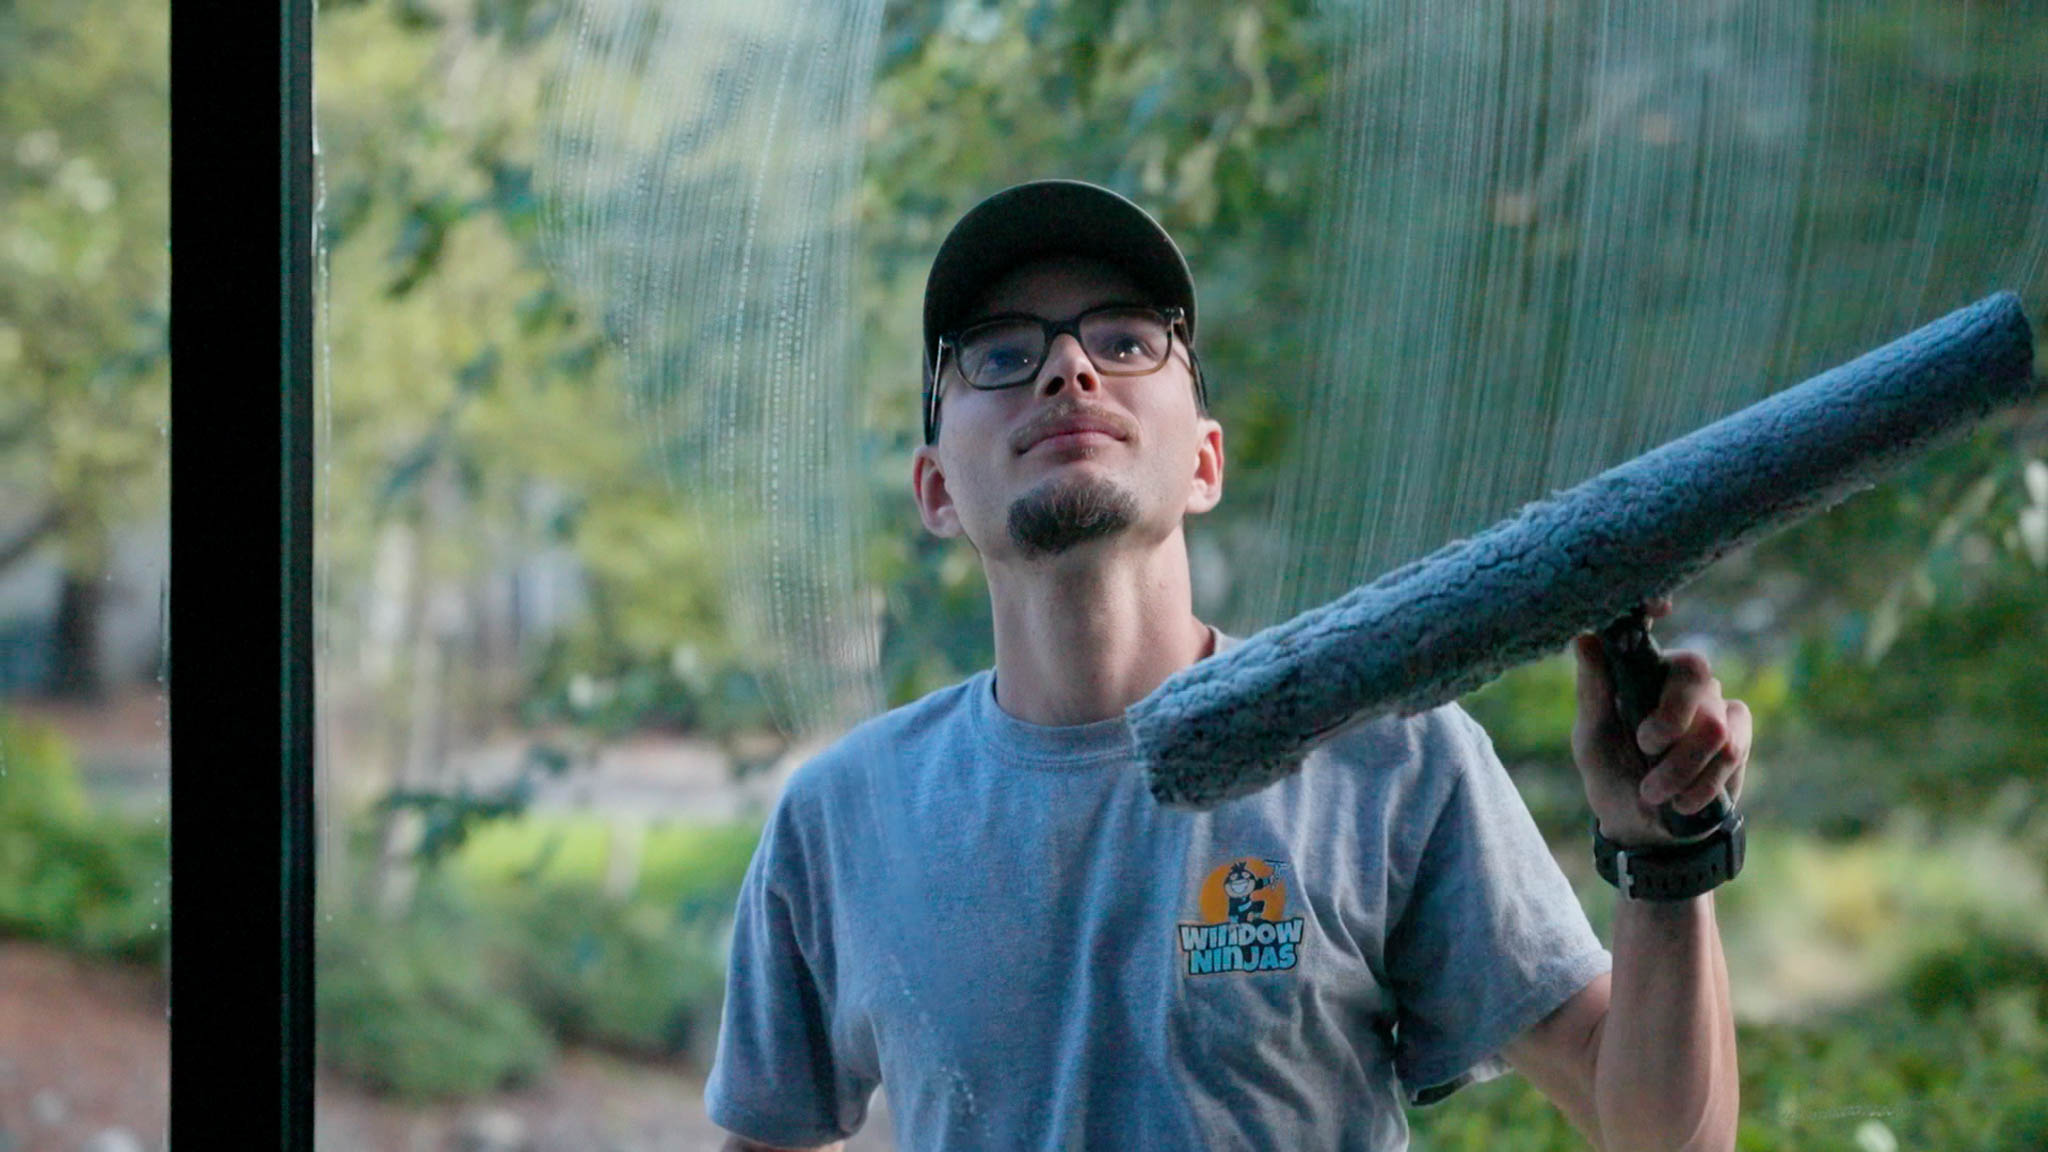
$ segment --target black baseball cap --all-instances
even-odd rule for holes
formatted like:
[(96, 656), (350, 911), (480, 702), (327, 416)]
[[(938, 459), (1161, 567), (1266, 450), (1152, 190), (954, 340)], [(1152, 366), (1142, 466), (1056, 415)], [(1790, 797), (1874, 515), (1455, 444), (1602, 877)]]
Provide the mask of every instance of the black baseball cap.
[(1188, 343), (1193, 344), (1196, 315), (1194, 286), (1186, 260), (1166, 230), (1136, 203), (1106, 188), (1076, 180), (1055, 179), (1023, 183), (994, 194), (966, 213), (943, 240), (928, 275), (923, 307), (924, 365), (929, 388), (938, 337), (959, 327), (991, 283), (1020, 264), (1051, 256), (1078, 255), (1102, 260), (1124, 272), (1159, 305), (1179, 307), (1184, 312)]

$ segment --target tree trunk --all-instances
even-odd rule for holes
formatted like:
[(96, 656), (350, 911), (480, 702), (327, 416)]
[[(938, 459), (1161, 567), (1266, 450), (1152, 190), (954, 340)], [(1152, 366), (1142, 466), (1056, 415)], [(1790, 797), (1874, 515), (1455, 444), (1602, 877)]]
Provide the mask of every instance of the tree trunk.
[(55, 626), (53, 657), (47, 687), (52, 696), (71, 700), (98, 701), (106, 697), (106, 684), (99, 656), (99, 637), (105, 586), (101, 573), (94, 573), (83, 580), (68, 569), (63, 574)]
[[(424, 610), (422, 554), (427, 546), (425, 526), (400, 524), (386, 528), (379, 547), (397, 551), (402, 558), (396, 567), (397, 588), (380, 586), (377, 594), (388, 596), (400, 609), (394, 627), (377, 642), (390, 645), (378, 661), (384, 676), (378, 686), (379, 718), (386, 768), (381, 790), (387, 793), (414, 787), (417, 781), (413, 751), (420, 719), (416, 701), (421, 670), (420, 661), (402, 655), (411, 645), (416, 653)], [(417, 811), (393, 808), (384, 813), (377, 834), (378, 852), (371, 880), (373, 904), (386, 918), (398, 918), (411, 904), (415, 881), (413, 857), (421, 829)]]

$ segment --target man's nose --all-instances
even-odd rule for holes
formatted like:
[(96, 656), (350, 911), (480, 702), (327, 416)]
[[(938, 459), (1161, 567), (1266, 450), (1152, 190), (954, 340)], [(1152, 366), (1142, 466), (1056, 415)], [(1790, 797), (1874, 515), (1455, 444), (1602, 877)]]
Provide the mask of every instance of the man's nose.
[(1046, 354), (1046, 358), (1038, 378), (1036, 390), (1040, 396), (1048, 397), (1055, 396), (1069, 386), (1083, 392), (1099, 390), (1100, 382), (1095, 367), (1077, 338), (1071, 333), (1062, 333), (1054, 339)]

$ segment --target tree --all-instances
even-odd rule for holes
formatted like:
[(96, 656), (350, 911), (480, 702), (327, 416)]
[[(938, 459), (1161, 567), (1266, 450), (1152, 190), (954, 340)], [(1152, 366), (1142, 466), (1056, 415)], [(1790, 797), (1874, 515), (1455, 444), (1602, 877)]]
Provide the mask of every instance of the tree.
[(95, 645), (115, 530), (160, 512), (166, 503), (168, 386), (167, 321), (168, 17), (164, 7), (121, 0), (84, 0), (80, 5), (24, 0), (0, 9), (0, 136), (14, 154), (0, 171), (0, 269), (0, 401), (0, 494), (14, 514), (0, 531), (0, 572), (24, 561), (48, 543), (56, 544), (63, 571), (53, 691), (91, 697), (102, 690)]

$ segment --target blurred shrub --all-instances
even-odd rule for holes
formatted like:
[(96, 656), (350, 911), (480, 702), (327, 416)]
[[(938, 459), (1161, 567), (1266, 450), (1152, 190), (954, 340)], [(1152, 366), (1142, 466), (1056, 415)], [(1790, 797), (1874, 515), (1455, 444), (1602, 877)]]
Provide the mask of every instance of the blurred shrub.
[(475, 838), (460, 856), (458, 871), (505, 925), (519, 975), (521, 995), (564, 1041), (574, 1040), (637, 1055), (670, 1056), (698, 1049), (715, 1033), (722, 1003), (726, 928), (760, 833), (759, 820), (719, 824), (669, 823), (649, 827), (639, 848), (638, 879), (627, 900), (606, 899), (599, 894), (615, 829), (600, 817), (531, 816), (499, 823)]
[(547, 1070), (554, 1046), (540, 1022), (514, 994), (494, 963), (481, 927), (458, 909), (443, 906), (433, 915), (424, 911), (388, 921), (364, 913), (338, 917), (320, 927), (316, 989), (319, 1042), (324, 1063), (374, 1089), (414, 1100), (481, 1093), (530, 1081)]
[[(2048, 912), (2039, 885), (2027, 879), (2018, 848), (1982, 836), (1930, 841), (1901, 831), (1844, 845), (1783, 830), (1755, 843), (1745, 875), (1717, 897), (1737, 1004), (1770, 1017), (1739, 1023), (1742, 1117), (1738, 1147), (1752, 1151), (1886, 1146), (2012, 1152), (2048, 1147)], [(1416, 1152), (1582, 1148), (1586, 1145), (1539, 1092), (1518, 1076), (1463, 1089), (1438, 1106), (1410, 1111)], [(1603, 885), (1581, 894), (1604, 936), (1613, 899)]]
[[(2048, 1079), (2044, 1079), (2048, 1028), (2037, 993), (2020, 1000), (1992, 996), (1968, 1011), (1949, 1003), (1948, 983), (1959, 971), (2006, 988), (2009, 941), (1989, 944), (1978, 941), (1930, 957), (1922, 975), (1939, 1006), (1931, 1016), (1912, 1006), (1911, 982), (1905, 1000), (1886, 994), (1835, 1013), (1795, 1023), (1739, 1024), (1742, 1113), (1737, 1146), (1747, 1152), (1883, 1146), (1989, 1152), (2037, 1152), (2048, 1144)], [(1505, 1148), (1563, 1152), (1587, 1147), (1559, 1112), (1522, 1077), (1510, 1076), (1462, 1090), (1440, 1104), (1409, 1112), (1415, 1152), (1485, 1152)], [(2032, 980), (2038, 990), (2040, 953)]]
[(739, 885), (759, 837), (759, 821), (714, 825), (668, 824), (651, 828), (641, 849), (640, 882), (628, 900), (601, 895), (610, 828), (603, 819), (530, 814), (486, 822), (456, 850), (446, 871), (425, 878), (411, 914), (389, 922), (361, 912), (340, 917), (322, 927), (319, 990), (323, 1060), (375, 1089), (414, 1099), (473, 1094), (540, 1075), (557, 1045), (584, 1044), (644, 1058), (699, 1057), (710, 1051), (722, 1008), (728, 929)]
[(722, 920), (688, 918), (671, 909), (602, 900), (572, 890), (552, 889), (501, 908), (521, 1000), (564, 1042), (579, 1042), (639, 1056), (668, 1057), (691, 1051), (716, 1032), (723, 994), (724, 960)]
[(1859, 1126), (1877, 1124), (1901, 1147), (2020, 1152), (2048, 1147), (2048, 1010), (2048, 949), (2013, 928), (1973, 920), (1960, 934), (1938, 933), (1905, 968), (1895, 987), (1879, 997), (1801, 1022), (1743, 1029), (1744, 1149), (1789, 1149), (1848, 1145), (1847, 1137)]
[(682, 646), (666, 651), (620, 651), (620, 642), (599, 630), (591, 629), (551, 640), (532, 663), (519, 709), (522, 723), (530, 727), (570, 723), (606, 739), (644, 731), (688, 732), (723, 741), (738, 735), (775, 729), (775, 721), (768, 696), (755, 669), (745, 666), (738, 655), (704, 657), (696, 647)]
[(1867, 621), (1857, 616), (1834, 642), (1809, 641), (1795, 666), (1795, 691), (1823, 746), (1840, 750), (1840, 756), (1802, 763), (1800, 775), (1811, 795), (1815, 822), (1834, 812), (1867, 818), (1843, 829), (1859, 832), (1869, 817), (1908, 802), (1935, 814), (1973, 817), (2016, 788), (2025, 793), (2012, 803), (2037, 809), (2048, 805), (2042, 769), (2048, 762), (2048, 678), (2039, 674), (2048, 656), (2048, 583), (2037, 574), (1999, 578), (1966, 599), (1939, 599), (1907, 621), (1879, 660), (1865, 658)]
[(1901, 983), (1904, 1003), (1925, 1018), (1952, 1012), (1973, 1013), (1996, 1009), (2000, 1001), (2018, 1001), (2022, 1010), (2036, 1020), (2048, 1019), (2048, 944), (2010, 924), (1996, 924), (1973, 916), (1958, 938), (1928, 946), (1909, 963)]
[(71, 754), (58, 734), (0, 713), (0, 934), (47, 940), (74, 949), (161, 966), (168, 940), (168, 852), (162, 824), (96, 809), (81, 787)]

